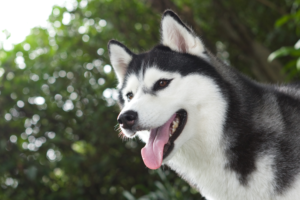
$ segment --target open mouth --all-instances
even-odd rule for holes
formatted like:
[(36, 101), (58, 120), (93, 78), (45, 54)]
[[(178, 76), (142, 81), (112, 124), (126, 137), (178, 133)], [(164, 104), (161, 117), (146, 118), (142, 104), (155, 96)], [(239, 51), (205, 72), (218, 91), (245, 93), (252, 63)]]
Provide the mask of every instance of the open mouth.
[(141, 150), (143, 160), (146, 166), (151, 169), (155, 169), (159, 168), (162, 164), (163, 159), (167, 157), (171, 153), (174, 148), (174, 142), (178, 137), (181, 133), (184, 128), (187, 121), (187, 112), (182, 109), (173, 114), (172, 116), (166, 123), (159, 127), (150, 130), (150, 136), (148, 141), (144, 148)]
[(176, 116), (172, 123), (171, 124), (170, 129), (171, 133), (169, 135), (169, 139), (167, 143), (168, 144), (165, 144), (163, 152), (163, 159), (167, 157), (170, 154), (174, 147), (174, 142), (181, 133), (184, 128), (185, 125), (187, 120), (187, 112), (183, 109), (176, 112)]

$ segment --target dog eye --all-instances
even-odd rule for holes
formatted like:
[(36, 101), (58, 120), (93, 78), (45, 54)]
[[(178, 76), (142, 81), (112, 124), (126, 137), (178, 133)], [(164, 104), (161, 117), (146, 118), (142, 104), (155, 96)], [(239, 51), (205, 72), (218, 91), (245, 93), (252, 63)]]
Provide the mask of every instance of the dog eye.
[(133, 97), (134, 96), (132, 92), (130, 92), (126, 95), (128, 100), (129, 102)]
[(159, 83), (160, 88), (161, 87), (165, 87), (166, 86), (168, 82), (165, 80), (160, 80)]
[(159, 90), (164, 88), (167, 87), (172, 80), (173, 79), (169, 80), (165, 79), (162, 79), (158, 80), (155, 84), (153, 88), (153, 90)]

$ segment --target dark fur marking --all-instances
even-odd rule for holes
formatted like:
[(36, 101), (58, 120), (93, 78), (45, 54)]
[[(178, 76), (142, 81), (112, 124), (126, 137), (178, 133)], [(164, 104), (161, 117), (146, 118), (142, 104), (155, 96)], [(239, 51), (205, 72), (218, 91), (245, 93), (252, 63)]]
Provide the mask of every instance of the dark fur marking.
[(276, 171), (276, 187), (278, 192), (280, 193), (284, 192), (284, 189), (288, 188), (296, 178), (300, 171), (300, 147), (299, 122), (300, 121), (296, 120), (300, 113), (300, 108), (299, 99), (279, 93), (277, 93), (279, 108), (282, 114), (285, 127), (284, 134), (278, 135), (278, 142), (277, 146), (279, 151), (275, 161)]

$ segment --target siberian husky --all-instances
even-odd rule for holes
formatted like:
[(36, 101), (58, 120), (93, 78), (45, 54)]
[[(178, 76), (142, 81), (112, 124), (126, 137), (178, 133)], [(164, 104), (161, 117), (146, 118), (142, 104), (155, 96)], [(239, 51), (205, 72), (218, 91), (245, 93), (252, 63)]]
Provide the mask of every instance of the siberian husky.
[(111, 63), (114, 69), (119, 82), (119, 103), (122, 109), (117, 119), (124, 136), (131, 138), (137, 136), (147, 144), (141, 151), (144, 164), (151, 169), (157, 169), (166, 164), (175, 171), (184, 179), (199, 190), (208, 200), (300, 200), (300, 90), (295, 86), (281, 86), (260, 84), (242, 75), (219, 60), (208, 51), (201, 40), (193, 32), (174, 12), (167, 10), (163, 15), (161, 23), (161, 43), (148, 52), (135, 54), (118, 41), (111, 40), (108, 45)]

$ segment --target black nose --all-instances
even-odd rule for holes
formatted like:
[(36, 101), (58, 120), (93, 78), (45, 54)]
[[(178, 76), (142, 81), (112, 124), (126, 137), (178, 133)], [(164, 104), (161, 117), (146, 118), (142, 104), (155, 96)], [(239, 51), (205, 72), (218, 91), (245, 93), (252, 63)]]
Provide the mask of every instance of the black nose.
[(127, 129), (131, 129), (135, 123), (137, 119), (138, 114), (136, 113), (138, 112), (133, 111), (129, 110), (131, 111), (128, 111), (120, 115), (119, 116), (117, 120), (118, 122), (122, 127), (122, 128)]

